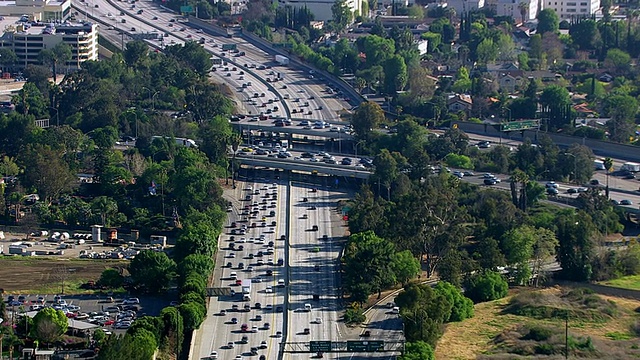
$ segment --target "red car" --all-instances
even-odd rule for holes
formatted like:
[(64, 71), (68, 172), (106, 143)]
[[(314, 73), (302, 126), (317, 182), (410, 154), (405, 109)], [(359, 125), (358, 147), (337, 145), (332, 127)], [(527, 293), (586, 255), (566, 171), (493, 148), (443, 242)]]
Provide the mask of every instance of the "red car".
[(248, 325), (246, 324), (242, 324), (241, 327), (241, 331), (243, 332), (247, 332), (248, 330)]

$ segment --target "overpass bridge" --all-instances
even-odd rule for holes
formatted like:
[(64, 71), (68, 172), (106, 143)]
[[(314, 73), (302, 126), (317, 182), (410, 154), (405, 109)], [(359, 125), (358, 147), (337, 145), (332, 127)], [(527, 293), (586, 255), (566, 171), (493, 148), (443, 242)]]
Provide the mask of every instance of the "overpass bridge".
[(323, 174), (362, 179), (368, 179), (371, 175), (373, 173), (367, 170), (357, 169), (352, 166), (334, 164), (318, 163), (301, 163), (300, 161), (288, 159), (281, 159), (265, 158), (250, 156), (244, 156), (238, 155), (235, 161), (245, 165), (256, 166), (262, 166), (270, 168), (307, 172), (313, 174)]
[(341, 140), (349, 141), (355, 138), (350, 134), (338, 132), (333, 132), (328, 129), (306, 129), (296, 126), (289, 126), (277, 127), (270, 123), (266, 123), (241, 121), (239, 122), (231, 122), (231, 126), (240, 130), (262, 131), (284, 133), (292, 135), (309, 136), (328, 138), (343, 141)]

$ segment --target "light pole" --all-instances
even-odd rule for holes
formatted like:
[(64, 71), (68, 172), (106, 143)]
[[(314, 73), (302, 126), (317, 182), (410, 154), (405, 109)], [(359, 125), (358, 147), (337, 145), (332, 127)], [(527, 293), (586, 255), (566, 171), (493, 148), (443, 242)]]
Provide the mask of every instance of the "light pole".
[(577, 170), (576, 155), (575, 155), (571, 153), (565, 153), (566, 156), (570, 156), (573, 157), (574, 169), (573, 176), (574, 174), (574, 179), (576, 183), (576, 185), (578, 184), (577, 177)]
[(134, 114), (135, 118), (135, 134), (136, 140), (138, 137), (138, 118), (137, 113), (135, 108), (130, 108), (124, 113), (130, 113)]
[(50, 107), (49, 107), (50, 109), (55, 110), (56, 114), (56, 126), (60, 127), (59, 120), (59, 110), (58, 108)]
[(152, 104), (152, 110), (155, 110), (155, 106), (154, 99), (159, 93), (158, 91), (155, 91), (152, 96), (152, 89), (151, 89), (147, 87), (143, 86), (142, 88), (147, 90), (149, 95), (149, 100)]

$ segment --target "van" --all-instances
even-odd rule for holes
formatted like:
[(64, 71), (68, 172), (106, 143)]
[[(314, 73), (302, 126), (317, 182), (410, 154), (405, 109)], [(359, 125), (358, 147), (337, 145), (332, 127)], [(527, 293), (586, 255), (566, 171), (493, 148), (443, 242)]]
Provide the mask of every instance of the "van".
[(391, 312), (393, 313), (391, 314), (399, 314), (400, 308), (396, 306), (397, 307), (393, 307)]
[(243, 301), (251, 301), (251, 298), (249, 294), (244, 294), (243, 297)]
[(604, 162), (604, 161), (596, 159), (595, 161), (594, 159), (594, 166), (596, 171), (599, 170), (606, 170), (606, 168)]

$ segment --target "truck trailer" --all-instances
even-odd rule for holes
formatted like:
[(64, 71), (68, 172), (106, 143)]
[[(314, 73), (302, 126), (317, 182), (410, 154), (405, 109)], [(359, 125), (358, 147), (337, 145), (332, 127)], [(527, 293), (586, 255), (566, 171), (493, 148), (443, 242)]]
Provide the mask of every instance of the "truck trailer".
[(634, 172), (640, 172), (640, 164), (631, 162), (626, 162), (628, 163), (624, 163), (621, 167), (620, 170), (625, 171)]
[(249, 279), (244, 279), (246, 280), (242, 280), (242, 286), (241, 284), (243, 294), (250, 294), (251, 290), (251, 280)]
[[(193, 148), (197, 148), (198, 146), (194, 140), (186, 138), (174, 138), (176, 144), (182, 146)], [(171, 137), (158, 136), (154, 136), (153, 135), (152, 140), (159, 139), (171, 139)]]
[(289, 64), (289, 59), (286, 57), (282, 55), (275, 55), (275, 62), (276, 62), (280, 65), (284, 66)]

